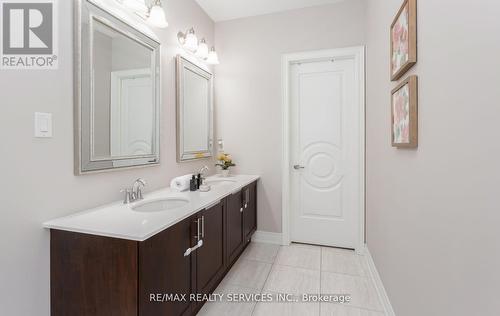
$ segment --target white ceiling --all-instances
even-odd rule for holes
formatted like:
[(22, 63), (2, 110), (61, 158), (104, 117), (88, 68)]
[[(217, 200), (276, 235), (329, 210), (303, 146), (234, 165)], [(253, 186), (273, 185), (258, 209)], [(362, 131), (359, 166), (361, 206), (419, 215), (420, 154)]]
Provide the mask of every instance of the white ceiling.
[(335, 3), (345, 0), (195, 0), (215, 22), (245, 17), (254, 16), (302, 8)]

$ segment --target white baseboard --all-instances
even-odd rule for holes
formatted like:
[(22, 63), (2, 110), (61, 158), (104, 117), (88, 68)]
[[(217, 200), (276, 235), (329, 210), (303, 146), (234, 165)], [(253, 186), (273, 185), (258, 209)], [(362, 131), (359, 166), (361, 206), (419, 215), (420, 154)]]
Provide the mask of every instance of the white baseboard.
[(395, 313), (389, 300), (388, 296), (374, 262), (370, 252), (367, 246), (365, 244), (365, 251), (364, 255), (369, 268), (370, 277), (375, 285), (378, 295), (385, 312), (385, 316), (395, 316)]
[(282, 245), (282, 234), (280, 233), (270, 232), (260, 231), (256, 231), (252, 237), (252, 241), (257, 242)]

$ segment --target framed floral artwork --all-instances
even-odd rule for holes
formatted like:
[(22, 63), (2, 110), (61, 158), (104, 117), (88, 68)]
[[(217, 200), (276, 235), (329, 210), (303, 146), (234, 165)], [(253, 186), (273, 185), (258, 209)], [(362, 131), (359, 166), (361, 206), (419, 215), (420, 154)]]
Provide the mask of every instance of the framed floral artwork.
[(402, 77), (417, 61), (417, 0), (405, 0), (391, 25), (390, 32), (391, 54), (391, 80), (394, 81)]
[(392, 91), (391, 104), (391, 130), (392, 146), (399, 148), (416, 148), (418, 145), (418, 76), (410, 76)]

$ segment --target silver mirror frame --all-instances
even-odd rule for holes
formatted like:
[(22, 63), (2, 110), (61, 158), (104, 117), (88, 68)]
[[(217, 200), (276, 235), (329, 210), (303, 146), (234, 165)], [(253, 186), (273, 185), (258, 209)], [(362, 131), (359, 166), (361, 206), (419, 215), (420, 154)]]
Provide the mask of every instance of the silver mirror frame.
[[(159, 41), (138, 30), (126, 21), (118, 17), (99, 5), (95, 0), (75, 0), (74, 51), (74, 134), (75, 175), (80, 175), (107, 171), (156, 165), (160, 165), (160, 141), (161, 77), (161, 54)], [(152, 154), (136, 156), (112, 157), (108, 159), (92, 159), (92, 141), (93, 137), (91, 112), (93, 99), (92, 79), (91, 72), (93, 44), (92, 39), (92, 23), (94, 19), (101, 22), (152, 50), (153, 54), (151, 69), (154, 69), (153, 83), (154, 105), (154, 112)], [(88, 29), (86, 33), (82, 30), (84, 19), (88, 19)]]
[[(177, 123), (177, 162), (184, 162), (196, 160), (208, 159), (214, 157), (213, 150), (213, 121), (214, 117), (213, 96), (213, 74), (197, 65), (180, 55), (177, 55), (176, 60), (176, 101)], [(208, 80), (209, 84), (208, 103), (209, 101), (208, 128), (207, 150), (201, 150), (194, 152), (184, 152), (183, 121), (183, 112), (184, 70), (185, 68), (195, 73)]]

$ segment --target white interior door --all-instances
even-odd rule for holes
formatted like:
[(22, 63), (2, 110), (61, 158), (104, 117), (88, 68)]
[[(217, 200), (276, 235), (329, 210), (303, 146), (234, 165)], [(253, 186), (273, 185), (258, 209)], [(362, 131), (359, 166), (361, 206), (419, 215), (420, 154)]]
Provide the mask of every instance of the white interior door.
[(357, 249), (359, 241), (361, 202), (360, 196), (363, 192), (360, 187), (361, 132), (358, 93), (355, 58), (344, 59), (325, 60), (297, 63), (290, 65), (290, 118), (291, 122), (290, 149), (290, 197), (291, 206), (290, 221), (290, 241)]

